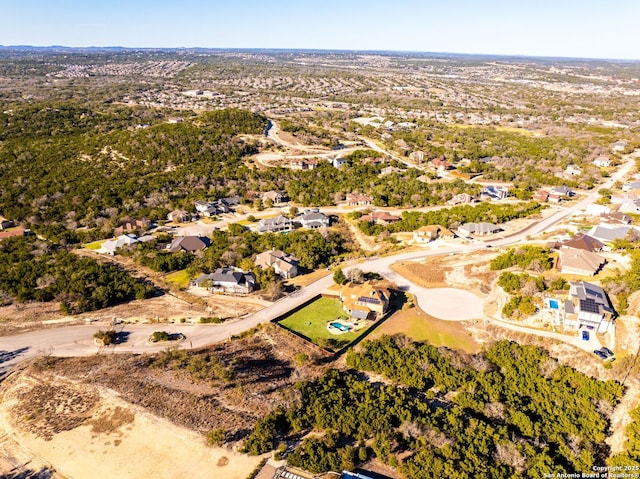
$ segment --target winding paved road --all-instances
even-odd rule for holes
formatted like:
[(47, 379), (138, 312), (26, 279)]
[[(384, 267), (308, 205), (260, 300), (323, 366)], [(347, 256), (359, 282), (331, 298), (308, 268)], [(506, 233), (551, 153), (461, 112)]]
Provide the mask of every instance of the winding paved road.
[[(107, 348), (98, 349), (93, 340), (93, 334), (100, 329), (105, 329), (105, 325), (90, 325), (72, 326), (41, 330), (12, 336), (0, 337), (0, 375), (23, 360), (40, 355), (67, 356), (81, 356), (102, 353), (131, 352), (158, 352), (166, 348), (166, 344), (151, 344), (147, 340), (154, 331), (163, 330), (172, 333), (183, 333), (187, 339), (182, 343), (183, 347), (201, 347), (226, 340), (232, 336), (281, 316), (316, 296), (333, 283), (332, 276), (327, 276), (255, 313), (242, 319), (219, 325), (162, 324), (126, 325), (127, 340), (121, 344)], [(469, 292), (447, 288), (441, 289), (426, 289), (412, 283), (391, 270), (391, 264), (401, 261), (414, 261), (434, 256), (473, 252), (490, 247), (505, 246), (526, 241), (528, 237), (535, 236), (594, 202), (600, 196), (594, 191), (581, 201), (554, 214), (512, 235), (486, 243), (480, 241), (428, 251), (417, 251), (370, 259), (349, 268), (357, 267), (366, 272), (375, 272), (394, 282), (402, 289), (415, 295), (418, 305), (426, 312), (442, 319), (487, 319), (482, 312), (482, 301)], [(627, 162), (600, 187), (608, 188), (628, 174), (640, 152), (635, 152), (627, 157)], [(496, 324), (517, 331), (531, 333), (530, 329), (495, 320)], [(566, 336), (561, 336), (551, 332), (533, 331), (542, 336), (566, 340)], [(592, 344), (581, 344), (577, 339), (566, 341), (588, 350)]]

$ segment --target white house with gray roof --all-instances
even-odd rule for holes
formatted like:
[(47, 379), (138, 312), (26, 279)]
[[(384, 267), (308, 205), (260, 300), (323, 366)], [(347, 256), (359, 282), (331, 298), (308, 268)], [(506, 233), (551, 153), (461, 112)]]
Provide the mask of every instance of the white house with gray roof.
[(270, 232), (277, 232), (290, 231), (295, 228), (293, 220), (287, 217), (280, 215), (279, 217), (273, 218), (264, 219), (260, 220), (257, 227), (257, 231), (261, 233)]
[(313, 229), (328, 227), (330, 224), (330, 218), (326, 215), (322, 213), (317, 210), (309, 210), (301, 214), (296, 219), (303, 227)]
[(197, 287), (206, 288), (212, 292), (219, 292), (231, 294), (247, 294), (251, 292), (255, 289), (256, 283), (255, 275), (251, 272), (246, 272), (236, 268), (226, 267), (224, 268), (218, 268), (214, 273), (204, 274), (192, 281), (192, 285)]
[(637, 229), (629, 225), (623, 225), (617, 226), (604, 224), (602, 225), (595, 226), (589, 231), (588, 235), (598, 240), (603, 243), (607, 244), (619, 239), (624, 239), (636, 237), (640, 233)]
[(501, 227), (493, 224), (485, 222), (479, 223), (466, 223), (462, 225), (458, 228), (458, 232), (459, 236), (484, 235), (492, 234), (497, 232), (501, 230)]

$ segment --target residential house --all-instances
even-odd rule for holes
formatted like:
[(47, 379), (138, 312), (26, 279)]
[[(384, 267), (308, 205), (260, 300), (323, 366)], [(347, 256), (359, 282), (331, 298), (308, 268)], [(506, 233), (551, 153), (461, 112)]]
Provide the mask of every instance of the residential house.
[(396, 223), (402, 219), (397, 216), (391, 214), (385, 211), (376, 211), (369, 214), (360, 217), (360, 221), (364, 221), (381, 225), (387, 225), (391, 224)]
[(296, 219), (303, 227), (311, 229), (325, 228), (329, 226), (331, 221), (329, 216), (322, 213), (318, 210), (307, 210), (301, 214), (296, 217)]
[(181, 223), (184, 222), (189, 222), (191, 219), (191, 214), (185, 210), (178, 209), (180, 210), (175, 210), (171, 212), (167, 215), (167, 219), (171, 222)]
[(501, 227), (500, 227), (491, 223), (484, 222), (480, 223), (466, 223), (462, 225), (458, 228), (458, 233), (463, 236), (480, 235), (480, 236), (485, 235), (492, 234), (501, 231)]
[(484, 187), (481, 193), (481, 196), (494, 200), (502, 200), (508, 197), (509, 192), (508, 188), (504, 186), (499, 186), (489, 185)]
[(633, 226), (627, 225), (614, 226), (614, 225), (602, 225), (595, 226), (590, 230), (588, 234), (605, 244), (609, 244), (618, 239), (636, 239), (640, 233)]
[(546, 191), (542, 189), (538, 190), (534, 193), (533, 198), (535, 201), (542, 202), (547, 202), (549, 197), (549, 193)]
[(100, 248), (96, 252), (103, 254), (115, 255), (117, 249), (125, 247), (130, 246), (139, 242), (139, 238), (134, 234), (123, 234), (111, 240), (107, 240), (103, 242)]
[(611, 161), (609, 157), (607, 156), (600, 156), (595, 159), (594, 159), (593, 163), (595, 166), (602, 167), (608, 167), (611, 165)]
[(229, 207), (225, 202), (221, 200), (209, 202), (209, 201), (200, 200), (195, 202), (195, 207), (197, 212), (202, 216), (206, 217), (210, 217), (226, 213), (230, 211)]
[(347, 193), (345, 200), (346, 204), (350, 206), (355, 206), (357, 205), (362, 206), (371, 205), (373, 202), (373, 197), (356, 193)]
[(433, 169), (437, 170), (435, 171), (443, 172), (453, 168), (453, 165), (445, 160), (444, 158), (436, 158), (430, 161), (430, 163)]
[(566, 246), (560, 248), (557, 268), (564, 274), (572, 274), (586, 276), (593, 276), (603, 267), (606, 262), (604, 258), (592, 252), (582, 249), (578, 249)]
[(461, 193), (452, 197), (447, 203), (451, 205), (468, 204), (470, 204), (476, 202), (476, 198), (473, 196), (466, 193)]
[(413, 232), (413, 239), (415, 243), (422, 244), (426, 244), (434, 241), (439, 238), (440, 232), (442, 228), (440, 225), (427, 225), (421, 227), (417, 230)]
[(624, 200), (619, 204), (618, 211), (621, 213), (640, 214), (640, 199), (628, 198)]
[(174, 238), (172, 242), (167, 246), (166, 250), (171, 253), (175, 253), (181, 251), (190, 252), (194, 252), (198, 251), (203, 250), (209, 246), (210, 242), (209, 238), (204, 237), (192, 236), (183, 236)]
[(562, 320), (564, 326), (571, 327), (581, 330), (593, 330), (599, 333), (607, 332), (616, 315), (615, 311), (605, 291), (600, 287), (588, 282), (571, 282), (568, 299), (564, 301), (564, 310)]
[(341, 169), (343, 166), (348, 165), (348, 161), (344, 158), (335, 158), (330, 160), (331, 163), (334, 168)]
[(496, 158), (495, 157), (487, 156), (486, 157), (482, 157), (477, 160), (481, 163), (485, 163), (485, 164), (494, 162)]
[(611, 149), (612, 151), (617, 152), (622, 152), (626, 149), (627, 145), (627, 142), (623, 140), (620, 140), (612, 144)]
[[(555, 186), (551, 188), (550, 192), (550, 196), (553, 195), (558, 195), (564, 197), (570, 197), (574, 195), (573, 191), (569, 187), (562, 185), (560, 186)], [(551, 198), (548, 199), (551, 200)]]
[(633, 190), (640, 190), (640, 181), (634, 181), (623, 184), (623, 185), (621, 189), (623, 192), (629, 192)]
[(590, 252), (598, 252), (602, 251), (605, 245), (597, 239), (591, 236), (587, 235), (583, 233), (579, 233), (571, 238), (560, 243), (558, 247), (567, 247), (575, 249), (579, 249), (584, 250)]
[(388, 289), (377, 286), (369, 282), (361, 284), (348, 283), (341, 288), (339, 297), (344, 310), (354, 319), (375, 319), (385, 314), (389, 307), (390, 293)]
[(257, 227), (257, 231), (261, 233), (270, 232), (277, 232), (292, 231), (295, 227), (293, 220), (287, 217), (281, 215), (275, 218), (263, 219), (259, 221)]
[(311, 160), (299, 159), (301, 160), (294, 160), (289, 163), (289, 168), (293, 170), (314, 170), (317, 165), (317, 161)]
[(0, 216), (0, 231), (6, 229), (14, 227), (15, 225), (13, 221), (2, 216)]
[(263, 269), (273, 268), (276, 273), (283, 278), (287, 279), (297, 276), (298, 272), (298, 261), (295, 256), (287, 254), (280, 250), (271, 250), (260, 253), (256, 257), (254, 263)]
[(246, 272), (236, 268), (224, 267), (226, 268), (219, 268), (213, 273), (201, 275), (192, 282), (193, 286), (205, 288), (212, 292), (220, 292), (230, 294), (247, 294), (253, 291), (256, 286), (256, 280), (255, 275), (251, 272)]
[(263, 201), (271, 200), (273, 204), (277, 204), (286, 203), (289, 199), (285, 191), (268, 191), (261, 196)]
[(131, 219), (123, 221), (116, 229), (115, 227), (114, 234), (117, 236), (121, 235), (125, 233), (131, 233), (135, 231), (143, 231), (149, 229), (151, 226), (151, 221), (145, 217), (132, 220)]
[(242, 199), (240, 196), (236, 195), (234, 196), (226, 197), (219, 200), (218, 199), (218, 203), (224, 205), (230, 209), (241, 204)]
[(570, 176), (580, 176), (582, 173), (582, 168), (574, 164), (569, 164), (565, 170), (565, 175)]
[(632, 220), (630, 216), (619, 211), (618, 211), (607, 214), (600, 215), (600, 220), (601, 224), (616, 224), (629, 225)]

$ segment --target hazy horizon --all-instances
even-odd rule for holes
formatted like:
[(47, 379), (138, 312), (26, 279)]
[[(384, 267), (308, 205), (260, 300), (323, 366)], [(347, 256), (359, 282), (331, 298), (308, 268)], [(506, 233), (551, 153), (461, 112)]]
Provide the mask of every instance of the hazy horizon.
[(381, 0), (342, 2), (329, 0), (320, 4), (304, 5), (288, 0), (275, 0), (269, 3), (252, 0), (233, 4), (187, 0), (178, 4), (165, 0), (116, 1), (105, 3), (89, 4), (75, 0), (63, 0), (53, 5), (42, 0), (27, 0), (6, 4), (0, 23), (0, 44), (8, 46), (65, 46), (71, 48), (110, 47), (168, 49), (247, 49), (372, 51), (620, 60), (640, 60), (640, 36), (633, 22), (640, 17), (640, 4), (627, 0), (614, 0), (606, 4), (592, 0), (582, 2), (545, 0), (519, 3), (491, 0), (478, 4), (470, 0), (448, 2), (403, 0), (390, 4)]

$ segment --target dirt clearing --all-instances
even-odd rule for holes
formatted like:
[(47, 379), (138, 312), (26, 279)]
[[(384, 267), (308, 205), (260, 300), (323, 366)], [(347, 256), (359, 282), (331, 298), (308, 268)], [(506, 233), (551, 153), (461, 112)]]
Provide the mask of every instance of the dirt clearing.
[(226, 449), (208, 447), (201, 435), (180, 427), (125, 402), (112, 392), (73, 382), (46, 372), (32, 373), (11, 377), (3, 385), (3, 400), (0, 409), (0, 424), (9, 436), (22, 447), (49, 464), (64, 477), (77, 479), (98, 477), (127, 478), (153, 477), (160, 478), (213, 478), (244, 479), (253, 469), (260, 459), (235, 453)]

